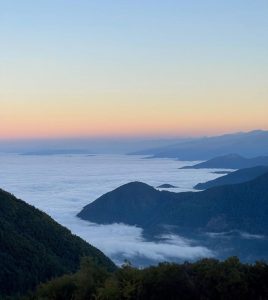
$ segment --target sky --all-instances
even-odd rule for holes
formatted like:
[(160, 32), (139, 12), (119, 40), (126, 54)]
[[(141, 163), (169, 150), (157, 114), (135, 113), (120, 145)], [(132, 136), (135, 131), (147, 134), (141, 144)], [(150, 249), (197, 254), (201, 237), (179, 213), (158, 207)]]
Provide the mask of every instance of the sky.
[(48, 0), (44, 1), (28, 0), (0, 0), (0, 139), (77, 137), (192, 136), (258, 129), (268, 129), (268, 0), (228, 0), (224, 1), (206, 0), (164, 0)]

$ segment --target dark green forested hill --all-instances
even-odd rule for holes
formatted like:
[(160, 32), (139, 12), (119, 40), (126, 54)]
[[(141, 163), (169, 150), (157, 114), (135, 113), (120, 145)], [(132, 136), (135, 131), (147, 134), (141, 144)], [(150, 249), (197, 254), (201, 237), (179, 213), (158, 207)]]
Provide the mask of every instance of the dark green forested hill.
[(124, 185), (111, 192), (104, 195), (92, 203), (88, 205), (80, 212), (78, 216), (84, 219), (99, 223), (106, 223), (121, 222), (132, 225), (139, 225), (145, 229), (155, 227), (161, 225), (172, 225), (182, 229), (191, 230), (218, 232), (230, 230), (240, 230), (255, 234), (268, 234), (268, 173), (267, 173), (251, 181), (239, 184), (215, 187), (202, 192), (193, 192), (175, 193), (164, 191), (158, 191), (143, 183), (135, 182)]
[(57, 223), (47, 215), (4, 191), (0, 189), (0, 299), (4, 295), (24, 293), (26, 291), (33, 288), (41, 282), (63, 274), (75, 271), (79, 266), (81, 257), (88, 256), (98, 265), (110, 270), (116, 269), (114, 264), (100, 251), (87, 243), (80, 238), (74, 235), (67, 229)]

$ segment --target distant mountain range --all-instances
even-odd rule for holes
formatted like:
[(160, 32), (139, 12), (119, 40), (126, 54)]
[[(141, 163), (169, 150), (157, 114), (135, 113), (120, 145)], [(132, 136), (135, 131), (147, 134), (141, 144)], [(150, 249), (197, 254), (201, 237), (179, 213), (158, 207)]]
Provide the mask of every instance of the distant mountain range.
[(214, 187), (219, 186), (225, 185), (236, 184), (246, 182), (254, 179), (259, 176), (264, 175), (262, 174), (268, 173), (268, 166), (257, 166), (259, 167), (247, 168), (239, 170), (238, 170), (226, 175), (207, 182), (197, 184), (194, 188), (199, 190), (203, 190)]
[(238, 230), (245, 231), (256, 234), (268, 234), (268, 173), (265, 174), (249, 182), (233, 185), (229, 185), (212, 188), (202, 192), (191, 192), (175, 193), (167, 191), (159, 191), (148, 185), (140, 182), (135, 182), (124, 185), (102, 196), (89, 205), (85, 206), (78, 216), (83, 219), (98, 223), (106, 224), (111, 223), (124, 223), (132, 225), (137, 225), (145, 228), (168, 225), (177, 226), (183, 229), (187, 229), (218, 232), (230, 230)]
[(69, 154), (86, 154), (90, 153), (99, 154), (124, 154), (132, 151), (139, 151), (145, 148), (153, 148), (166, 146), (175, 143), (192, 139), (190, 138), (175, 138), (167, 137), (163, 138), (137, 137), (138, 138), (130, 137), (124, 137), (120, 138), (112, 137), (80, 138), (76, 138), (38, 139), (24, 139), (0, 140), (0, 153), (18, 153), (30, 155)]
[(245, 133), (237, 133), (211, 137), (196, 138), (191, 140), (181, 141), (168, 146), (149, 149), (132, 153), (130, 154), (146, 155), (150, 155), (154, 157), (173, 158), (184, 160), (206, 160), (218, 156), (222, 156), (231, 153), (236, 153), (247, 157), (264, 156), (268, 155), (268, 131), (257, 130)]
[(80, 238), (74, 235), (67, 229), (57, 223), (46, 214), (18, 199), (12, 195), (0, 189), (0, 300), (9, 295), (17, 295), (25, 292), (30, 289), (34, 289), (40, 282), (43, 282), (66, 273), (75, 272), (79, 267), (80, 259), (85, 256), (91, 257), (95, 264), (109, 270), (115, 270), (115, 266), (110, 259), (105, 256), (102, 252), (87, 243)]
[(268, 245), (268, 172), (250, 181), (238, 184), (219, 186), (200, 192), (189, 192), (177, 193), (166, 191), (159, 191), (148, 185), (140, 182), (133, 182), (122, 186), (104, 195), (85, 207), (78, 215), (82, 219), (101, 224), (122, 223), (138, 226), (144, 229), (144, 236), (150, 239), (165, 234), (178, 234), (216, 251), (218, 256), (223, 258), (235, 254), (245, 261), (254, 261), (258, 259), (268, 259), (267, 249)]
[(200, 169), (207, 168), (232, 169), (236, 169), (249, 168), (257, 166), (268, 166), (268, 156), (264, 156), (251, 158), (246, 158), (241, 156), (237, 154), (230, 154), (222, 156), (213, 158), (207, 161), (191, 166), (187, 166), (180, 168), (183, 169)]
[(182, 228), (189, 229), (218, 232), (229, 230), (239, 230), (259, 234), (268, 233), (268, 173), (265, 174), (251, 181), (239, 184), (215, 187), (199, 193), (192, 192), (176, 193), (165, 191), (159, 191), (148, 185), (140, 182), (135, 182), (124, 185), (102, 196), (92, 203), (86, 206), (78, 215), (80, 218), (94, 222), (103, 224), (114, 223), (124, 223), (132, 225), (137, 225), (143, 228), (148, 228), (153, 226), (174, 225), (178, 226)]

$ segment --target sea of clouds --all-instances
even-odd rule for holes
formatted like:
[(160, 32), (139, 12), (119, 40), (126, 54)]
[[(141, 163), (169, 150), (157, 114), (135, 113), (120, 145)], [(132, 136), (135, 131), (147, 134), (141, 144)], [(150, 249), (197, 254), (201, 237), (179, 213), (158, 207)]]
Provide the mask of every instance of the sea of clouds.
[(120, 265), (126, 259), (140, 265), (163, 261), (191, 260), (215, 255), (210, 249), (197, 245), (194, 241), (188, 240), (183, 237), (172, 235), (165, 236), (156, 241), (145, 240), (142, 235), (142, 229), (137, 227), (123, 224), (100, 225), (81, 220), (75, 216), (85, 205), (93, 201), (103, 194), (112, 190), (123, 184), (133, 181), (142, 181), (155, 187), (165, 183), (179, 187), (171, 190), (177, 192), (193, 190), (193, 186), (200, 182), (204, 182), (219, 177), (213, 170), (179, 170), (183, 166), (192, 164), (195, 162), (184, 162), (167, 159), (144, 159), (138, 156), (116, 155), (98, 155), (94, 156), (80, 155), (31, 155), (27, 156), (16, 154), (0, 154), (0, 187), (12, 193), (19, 198), (49, 214), (53, 218), (61, 224), (67, 227), (73, 232), (101, 250)]

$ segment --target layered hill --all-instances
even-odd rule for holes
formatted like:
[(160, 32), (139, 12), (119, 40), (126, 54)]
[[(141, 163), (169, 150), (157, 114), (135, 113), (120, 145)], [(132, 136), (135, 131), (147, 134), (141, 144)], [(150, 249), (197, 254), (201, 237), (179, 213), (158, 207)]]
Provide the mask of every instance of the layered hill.
[(143, 183), (136, 182), (127, 184), (116, 189), (102, 196), (92, 203), (86, 206), (78, 215), (80, 218), (94, 222), (107, 224), (108, 223), (121, 222), (132, 225), (137, 225), (149, 230), (156, 227), (175, 226), (179, 232), (187, 231), (220, 232), (234, 230), (243, 231), (254, 234), (268, 234), (268, 173), (265, 174), (251, 181), (233, 185), (228, 185), (216, 187), (198, 193), (194, 192), (174, 193), (166, 191), (158, 191), (151, 187)]
[(236, 169), (249, 168), (259, 166), (268, 166), (268, 156), (264, 156), (251, 158), (247, 158), (240, 156), (242, 155), (234, 154), (223, 155), (225, 156), (216, 157), (214, 158), (209, 160), (192, 166), (186, 166), (181, 168), (184, 169), (196, 169), (211, 168), (232, 169)]
[(182, 160), (205, 160), (213, 158), (211, 157), (222, 156), (231, 153), (237, 153), (247, 157), (264, 156), (268, 156), (268, 131), (256, 130), (252, 132), (228, 134), (219, 136), (198, 138), (178, 142), (168, 146), (148, 149), (131, 154), (147, 155), (151, 155), (154, 157), (159, 157), (176, 158)]
[(109, 270), (115, 270), (115, 265), (102, 252), (87, 243), (80, 238), (74, 235), (67, 229), (57, 223), (47, 215), (39, 210), (14, 197), (14, 196), (0, 189), (0, 293), (0, 298), (9, 295), (20, 294), (30, 289), (35, 288), (37, 284), (63, 274), (72, 272), (77, 270), (79, 266), (81, 257), (87, 256), (92, 258), (95, 264)]
[(118, 222), (129, 224), (137, 224), (145, 226), (148, 220), (152, 219), (152, 214), (160, 209), (163, 205), (163, 200), (174, 194), (166, 191), (161, 191), (161, 192), (150, 186), (141, 182), (133, 182), (124, 185), (102, 196), (92, 203), (86, 206), (78, 215), (80, 218), (94, 222), (104, 224), (108, 224)]
[(268, 173), (268, 166), (257, 166), (259, 167), (247, 168), (235, 171), (226, 175), (207, 182), (197, 184), (194, 188), (198, 190), (203, 190), (214, 187), (219, 186), (225, 185), (236, 184), (246, 182), (254, 179), (259, 176), (264, 175), (262, 174)]

